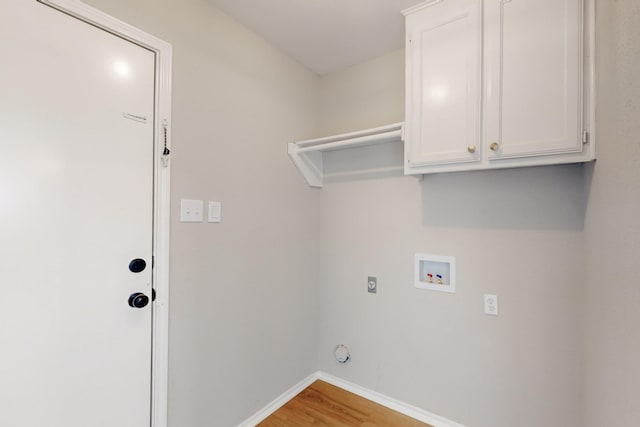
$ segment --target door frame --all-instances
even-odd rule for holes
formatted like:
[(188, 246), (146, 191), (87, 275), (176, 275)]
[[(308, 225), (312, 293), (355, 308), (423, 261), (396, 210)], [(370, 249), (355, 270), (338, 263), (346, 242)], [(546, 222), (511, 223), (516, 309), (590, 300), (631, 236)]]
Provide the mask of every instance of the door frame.
[(163, 156), (164, 147), (171, 148), (171, 105), (172, 45), (137, 28), (125, 23), (78, 0), (34, 0), (39, 2), (154, 52), (155, 56), (154, 143), (154, 166), (153, 191), (154, 197), (153, 264), (152, 279), (157, 298), (152, 306), (151, 416), (151, 427), (167, 427), (168, 365), (168, 330), (170, 223), (170, 156)]

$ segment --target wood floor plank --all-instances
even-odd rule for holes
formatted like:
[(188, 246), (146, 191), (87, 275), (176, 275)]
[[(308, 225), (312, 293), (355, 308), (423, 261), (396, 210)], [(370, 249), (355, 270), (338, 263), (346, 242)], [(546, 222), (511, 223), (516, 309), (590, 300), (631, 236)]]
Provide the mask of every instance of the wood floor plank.
[(431, 427), (426, 424), (358, 396), (322, 381), (316, 381), (279, 409), (261, 423), (260, 427), (367, 427)]

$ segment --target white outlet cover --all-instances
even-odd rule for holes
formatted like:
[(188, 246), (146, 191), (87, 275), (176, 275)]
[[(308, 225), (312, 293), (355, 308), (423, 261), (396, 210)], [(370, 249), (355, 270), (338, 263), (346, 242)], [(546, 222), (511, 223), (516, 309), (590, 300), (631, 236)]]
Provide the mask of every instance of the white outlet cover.
[(489, 315), (498, 316), (498, 297), (497, 295), (489, 294), (485, 294), (484, 297), (484, 313)]
[(197, 200), (181, 199), (180, 220), (182, 222), (203, 222), (203, 200)]

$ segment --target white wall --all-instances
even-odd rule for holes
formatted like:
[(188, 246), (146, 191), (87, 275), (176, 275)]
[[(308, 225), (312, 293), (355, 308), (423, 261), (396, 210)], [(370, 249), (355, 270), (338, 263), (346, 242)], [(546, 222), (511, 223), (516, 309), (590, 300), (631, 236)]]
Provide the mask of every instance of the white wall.
[[(584, 168), (576, 165), (496, 171), (432, 175), (421, 182), (389, 168), (402, 166), (401, 145), (390, 145), (330, 153), (325, 158), (325, 170), (334, 175), (322, 191), (321, 269), (320, 369), (472, 427), (581, 426), (582, 320), (582, 263), (584, 203)], [(403, 54), (402, 50), (322, 79), (322, 113), (326, 134), (403, 121)], [(413, 254), (419, 252), (456, 256), (459, 289), (455, 295), (419, 290), (413, 287)], [(499, 295), (500, 316), (496, 318), (483, 314), (483, 292)], [(333, 356), (333, 347), (340, 342), (349, 345), (353, 359), (346, 365), (338, 365)], [(378, 276), (379, 289), (376, 295), (366, 292), (366, 276)]]
[(637, 401), (640, 394), (640, 280), (638, 256), (640, 252), (640, 110), (640, 3), (636, 0), (599, 0), (597, 4), (597, 59), (598, 109), (597, 117), (598, 159), (593, 170), (585, 227), (587, 250), (586, 258), (587, 334), (586, 349), (587, 359), (585, 375), (587, 379), (586, 389), (587, 427), (601, 426), (632, 427), (640, 425), (640, 406)]
[[(319, 194), (308, 189), (286, 155), (286, 142), (317, 135), (316, 126), (319, 82), (317, 77), (202, 0), (88, 0), (89, 4), (174, 44), (172, 188), (169, 421), (171, 427), (228, 426), (236, 425), (316, 369), (316, 292), (318, 264)], [(222, 201), (222, 224), (184, 224), (177, 222), (180, 197)]]

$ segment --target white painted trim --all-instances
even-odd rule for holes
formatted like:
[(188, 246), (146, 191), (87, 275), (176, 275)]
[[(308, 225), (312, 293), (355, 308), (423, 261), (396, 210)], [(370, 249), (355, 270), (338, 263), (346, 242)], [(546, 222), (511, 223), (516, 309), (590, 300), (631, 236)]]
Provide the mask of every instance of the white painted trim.
[(434, 427), (464, 427), (463, 425), (445, 418), (371, 390), (329, 374), (322, 371), (317, 371), (300, 382), (282, 394), (277, 398), (255, 414), (245, 421), (241, 423), (238, 427), (254, 427), (276, 411), (292, 399), (303, 390), (317, 380), (321, 380), (371, 401), (415, 419), (431, 425)]
[(170, 163), (163, 167), (162, 154), (164, 147), (164, 123), (168, 125), (167, 140), (167, 147), (171, 149), (171, 97), (172, 45), (77, 0), (36, 0), (42, 3), (143, 47), (155, 53), (156, 63), (156, 83), (154, 149), (154, 235), (153, 249), (154, 257), (153, 282), (157, 297), (153, 307), (152, 356), (152, 408), (151, 427), (167, 427), (168, 366), (169, 255), (170, 221)]
[(262, 409), (245, 421), (241, 423), (238, 427), (254, 427), (276, 411), (319, 378), (318, 372), (317, 372), (310, 375), (286, 391)]

